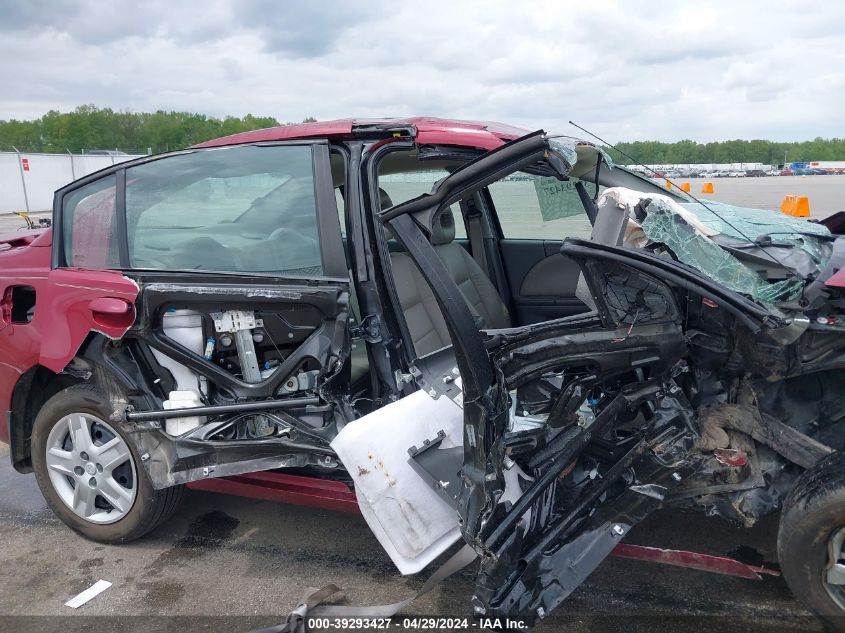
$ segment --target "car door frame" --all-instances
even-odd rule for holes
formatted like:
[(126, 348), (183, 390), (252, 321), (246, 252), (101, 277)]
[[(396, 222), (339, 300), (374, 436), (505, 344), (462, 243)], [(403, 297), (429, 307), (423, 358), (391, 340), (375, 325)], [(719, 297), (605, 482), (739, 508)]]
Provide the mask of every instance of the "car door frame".
[[(152, 281), (159, 278), (172, 282), (180, 278), (186, 281), (207, 281), (217, 276), (222, 280), (249, 279), (260, 285), (278, 285), (279, 280), (288, 281), (282, 276), (220, 271), (194, 274), (186, 271), (171, 271), (132, 268), (128, 260), (128, 240), (126, 218), (126, 170), (139, 165), (198, 152), (221, 151), (248, 146), (306, 146), (312, 148), (312, 157), (319, 244), (323, 273), (318, 279), (329, 285), (341, 285), (348, 296), (348, 273), (343, 252), (337, 208), (331, 181), (328, 141), (321, 139), (261, 142), (210, 148), (189, 149), (146, 157), (114, 165), (86, 176), (58, 190), (54, 195), (53, 224), (54, 237), (52, 246), (51, 269), (65, 271), (62, 277), (88, 277), (92, 272), (69, 265), (65, 259), (64, 246), (64, 199), (75, 191), (99, 180), (116, 175), (116, 184), (114, 217), (121, 263), (120, 268), (106, 269), (95, 275), (96, 280), (101, 281), (101, 294), (94, 296), (125, 298), (124, 280), (140, 278)], [(77, 328), (61, 357), (52, 363), (57, 366), (62, 361), (67, 364), (81, 345), (89, 331), (99, 331), (100, 325), (91, 319), (89, 329)], [(198, 359), (187, 356), (182, 350), (152, 335), (151, 340), (197, 368), (204, 366)], [(73, 290), (73, 284), (64, 279), (60, 284), (51, 284), (51, 298), (64, 300), (62, 289)], [(295, 286), (314, 286), (314, 281), (292, 276), (289, 281)], [(128, 327), (122, 332), (118, 329), (109, 330), (108, 335), (114, 337), (124, 334)], [(113, 289), (104, 281), (113, 277), (118, 287)], [(218, 377), (220, 372), (212, 369), (212, 375)]]
[[(111, 392), (117, 404), (116, 418), (129, 423), (126, 427), (141, 454), (152, 456), (142, 462), (156, 489), (210, 476), (223, 476), (299, 463), (290, 455), (305, 452), (325, 458), (333, 455), (326, 437), (315, 445), (294, 446), (273, 440), (253, 440), (208, 447), (201, 439), (166, 436), (155, 419), (167, 395), (160, 380), (156, 380), (156, 362), (148, 348), (158, 349), (198, 373), (221, 383), (239, 399), (271, 399), (285, 377), (281, 371), (258, 383), (245, 383), (155, 330), (143, 294), (152, 288), (158, 296), (156, 306), (166, 300), (168, 293), (179, 296), (205, 286), (218, 293), (217, 297), (238, 302), (272, 303), (275, 297), (291, 302), (308, 295), (322, 302), (333, 326), (324, 333), (316, 332), (300, 344), (326, 354), (329, 373), (320, 393), (331, 404), (333, 398), (342, 419), (350, 418), (350, 408), (341, 402), (349, 386), (349, 280), (340, 233), (340, 227), (330, 168), (330, 143), (322, 138), (182, 150), (121, 163), (91, 174), (58, 190), (54, 198), (54, 233), (51, 277), (55, 278), (40, 305), (58, 321), (74, 322), (58, 354), (46, 349), (53, 371), (60, 372), (77, 359), (97, 369), (94, 376)], [(318, 278), (291, 277), (233, 272), (202, 272), (135, 269), (129, 267), (125, 212), (126, 170), (138, 165), (196, 152), (221, 151), (247, 145), (272, 146), (310, 146), (322, 273)], [(63, 209), (65, 197), (88, 184), (116, 175), (114, 214), (122, 266), (118, 269), (89, 270), (66, 265), (64, 258)], [(127, 337), (142, 350), (133, 350), (134, 368), (114, 357), (108, 341)], [(103, 328), (93, 307), (117, 306), (116, 300), (126, 309)], [(267, 409), (279, 408), (278, 400), (267, 400)], [(84, 290), (85, 306), (79, 306), (78, 295)]]

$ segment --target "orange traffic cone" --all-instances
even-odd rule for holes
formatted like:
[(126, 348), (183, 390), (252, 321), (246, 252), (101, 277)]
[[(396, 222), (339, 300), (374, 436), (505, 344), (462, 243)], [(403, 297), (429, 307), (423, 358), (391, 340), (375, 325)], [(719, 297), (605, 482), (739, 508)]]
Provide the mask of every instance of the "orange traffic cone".
[(796, 196), (789, 194), (784, 197), (780, 206), (780, 211), (785, 214), (790, 215), (794, 215), (794, 211), (796, 202)]
[(672, 185), (670, 181), (666, 180), (665, 185), (666, 188), (668, 189), (672, 189)]
[(798, 196), (795, 200), (794, 212), (791, 214), (797, 217), (810, 217), (809, 198), (805, 196)]
[(708, 182), (704, 182), (702, 186), (701, 193), (710, 194), (714, 193), (714, 186), (712, 181), (706, 181)]
[(689, 193), (691, 189), (690, 184), (689, 182), (683, 182), (680, 187), (682, 191), (687, 192)]

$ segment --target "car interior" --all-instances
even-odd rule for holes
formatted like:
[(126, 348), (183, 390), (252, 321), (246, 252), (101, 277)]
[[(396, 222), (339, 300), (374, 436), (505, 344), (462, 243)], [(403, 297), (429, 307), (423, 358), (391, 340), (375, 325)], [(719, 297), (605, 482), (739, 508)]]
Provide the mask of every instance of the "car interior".
[[(564, 181), (518, 172), (457, 202), (440, 216), (429, 237), (432, 245), (460, 289), (480, 329), (496, 329), (527, 325), (583, 313), (595, 307), (576, 263), (560, 252), (565, 238), (576, 237), (620, 245), (625, 226), (624, 219), (613, 208), (597, 213), (596, 202), (607, 186), (625, 186), (646, 191), (651, 183), (623, 169), (602, 172), (599, 186), (593, 169)], [(381, 234), (388, 257), (395, 301), (404, 317), (408, 340), (412, 341), (415, 357), (422, 358), (451, 344), (446, 324), (427, 282), (399, 242), (385, 230)], [(435, 152), (427, 154), (418, 148), (387, 153), (378, 165), (379, 205), (383, 210), (430, 192), (437, 183), (471, 158)], [(332, 152), (332, 170), (342, 229), (345, 237), (344, 162), (342, 155)], [(363, 381), (370, 373), (365, 341), (352, 339), (352, 384)], [(543, 192), (551, 187), (568, 210), (560, 217), (549, 217), (544, 206), (549, 200)], [(356, 321), (360, 318), (353, 284), (351, 310)]]
[[(565, 222), (544, 220), (541, 216), (534, 183), (529, 175), (522, 175), (522, 180), (514, 179), (497, 190), (497, 183), (454, 205), (441, 215), (430, 237), (432, 245), (460, 289), (480, 329), (497, 329), (540, 322), (584, 312), (589, 308), (576, 295), (580, 271), (574, 262), (559, 253), (563, 240), (568, 236), (589, 237), (592, 227), (574, 188), (567, 192), (580, 211)], [(423, 357), (451, 344), (445, 321), (429, 287), (419, 270), (397, 240), (386, 231), (382, 235), (388, 254), (396, 301), (404, 317), (407, 333), (417, 357)], [(380, 209), (386, 209), (430, 191), (435, 184), (466, 161), (421, 158), (418, 150), (391, 152), (379, 164)], [(369, 371), (365, 342), (352, 338), (352, 383), (364, 380)], [(344, 228), (343, 161), (339, 154), (332, 154), (332, 168), (342, 228)], [(352, 312), (356, 320), (360, 317), (353, 287)], [(527, 224), (531, 231), (515, 230), (509, 237), (506, 229), (524, 229)], [(496, 201), (511, 207), (499, 210)]]
[[(526, 174), (524, 179), (495, 184), (454, 205), (440, 216), (429, 238), (432, 245), (466, 299), (480, 329), (495, 329), (530, 324), (583, 312), (588, 308), (575, 296), (580, 272), (575, 263), (559, 253), (563, 241), (570, 233), (554, 234), (556, 221), (544, 222), (537, 204), (536, 187)], [(410, 337), (418, 356), (424, 356), (450, 344), (445, 324), (430, 290), (410, 258), (390, 236), (386, 235), (393, 278)], [(424, 170), (433, 171), (428, 161), (420, 161), (414, 152), (397, 152), (386, 156), (379, 168), (380, 203), (382, 210), (430, 190), (435, 182), (429, 179), (424, 190), (414, 191), (400, 199), (390, 195), (403, 174), (410, 180)], [(569, 219), (577, 236), (589, 235), (592, 226), (574, 190), (570, 192), (581, 209), (580, 214)], [(445, 175), (461, 163), (442, 163), (437, 166)], [(510, 197), (496, 190), (497, 185), (511, 186)]]

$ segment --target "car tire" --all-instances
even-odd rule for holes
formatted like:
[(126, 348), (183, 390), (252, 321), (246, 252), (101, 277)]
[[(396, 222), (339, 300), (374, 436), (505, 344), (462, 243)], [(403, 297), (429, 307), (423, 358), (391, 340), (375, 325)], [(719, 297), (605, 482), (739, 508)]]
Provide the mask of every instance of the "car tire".
[(48, 400), (40, 410), (34, 422), (31, 441), (32, 462), (38, 484), (49, 507), (65, 524), (86, 537), (98, 542), (112, 544), (129, 542), (146, 534), (171, 516), (177, 509), (184, 495), (184, 485), (155, 490), (143, 467), (136, 449), (119, 424), (110, 420), (114, 408), (110, 400), (93, 385), (75, 385), (61, 391)]
[[(842, 562), (841, 539), (845, 534), (845, 453), (837, 452), (827, 457), (801, 475), (785, 500), (780, 519), (778, 538), (778, 555), (783, 575), (793, 593), (803, 605), (825, 621), (834, 631), (845, 631), (845, 585), (828, 583), (828, 570), (833, 562), (832, 557)], [(838, 542), (836, 555), (832, 556), (833, 542)]]

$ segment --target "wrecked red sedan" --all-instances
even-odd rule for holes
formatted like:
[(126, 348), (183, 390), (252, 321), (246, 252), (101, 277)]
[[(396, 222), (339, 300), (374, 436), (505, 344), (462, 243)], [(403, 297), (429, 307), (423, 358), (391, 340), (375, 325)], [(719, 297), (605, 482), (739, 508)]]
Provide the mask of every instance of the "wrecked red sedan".
[(500, 125), (423, 119), (344, 121), (279, 127), (223, 138), (187, 150), (123, 163), (76, 181), (55, 193), (53, 227), (0, 237), (0, 403), (7, 422), (0, 429), (17, 471), (34, 473), (50, 507), (66, 524), (94, 540), (120, 543), (143, 535), (174, 512), (185, 484), (256, 494), (263, 486), (296, 501), (335, 507), (357, 506), (401, 573), (418, 573), (462, 538), (480, 559), (472, 605), (476, 615), (542, 618), (563, 601), (649, 512), (664, 505), (693, 506), (744, 525), (780, 510), (779, 557), (788, 584), (812, 611), (831, 619), (845, 611), (845, 356), (845, 242), (824, 225), (769, 212), (695, 200), (615, 165), (600, 147), (584, 141)]

